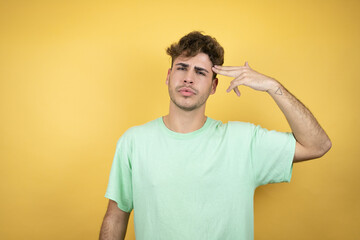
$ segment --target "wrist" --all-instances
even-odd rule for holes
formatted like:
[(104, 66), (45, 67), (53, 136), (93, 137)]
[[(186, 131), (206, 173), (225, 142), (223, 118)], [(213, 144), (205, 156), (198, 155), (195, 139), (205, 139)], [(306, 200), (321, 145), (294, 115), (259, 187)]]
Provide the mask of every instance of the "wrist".
[(282, 95), (283, 91), (282, 90), (282, 85), (276, 80), (274, 78), (270, 85), (268, 89), (268, 90), (265, 91), (271, 95)]

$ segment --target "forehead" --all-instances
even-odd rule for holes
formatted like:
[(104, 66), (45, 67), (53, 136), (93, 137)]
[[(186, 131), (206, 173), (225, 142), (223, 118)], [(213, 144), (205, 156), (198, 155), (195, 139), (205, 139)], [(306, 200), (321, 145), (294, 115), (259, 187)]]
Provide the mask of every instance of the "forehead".
[(203, 53), (199, 53), (193, 57), (186, 57), (182, 55), (181, 55), (175, 59), (173, 65), (175, 65), (178, 63), (185, 63), (191, 65), (189, 66), (194, 66), (201, 67), (207, 69), (211, 69), (211, 68), (213, 65), (209, 58), (207, 54)]

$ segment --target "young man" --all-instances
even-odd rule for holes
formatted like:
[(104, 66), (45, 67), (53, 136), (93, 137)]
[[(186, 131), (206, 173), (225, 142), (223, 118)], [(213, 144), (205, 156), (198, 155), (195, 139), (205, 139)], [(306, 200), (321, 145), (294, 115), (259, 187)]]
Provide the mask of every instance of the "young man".
[[(137, 240), (220, 240), (253, 239), (253, 197), (256, 187), (264, 184), (290, 181), (292, 170), (292, 163), (322, 157), (331, 147), (331, 141), (307, 108), (284, 88), (278, 81), (255, 71), (247, 64), (237, 67), (222, 67), (224, 50), (215, 39), (197, 32), (191, 32), (166, 50), (172, 58), (172, 65), (168, 72), (166, 81), (171, 101), (168, 115), (128, 130), (118, 141), (105, 197), (109, 198), (109, 205), (101, 228), (100, 239), (124, 239), (130, 212), (134, 209), (135, 236)], [(237, 122), (222, 123), (205, 116), (206, 101), (210, 95), (215, 93), (218, 82), (216, 74), (234, 77), (227, 91), (233, 90), (240, 96), (238, 86), (245, 85), (255, 90), (267, 92), (275, 101), (286, 117), (293, 133), (285, 133), (267, 130), (249, 123)]]

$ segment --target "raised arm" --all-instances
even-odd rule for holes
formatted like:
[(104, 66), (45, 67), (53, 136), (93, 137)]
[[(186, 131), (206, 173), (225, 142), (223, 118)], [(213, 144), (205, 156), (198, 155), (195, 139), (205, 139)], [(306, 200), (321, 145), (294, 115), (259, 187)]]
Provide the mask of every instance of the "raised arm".
[(233, 77), (235, 78), (230, 84), (228, 91), (234, 90), (237, 95), (240, 96), (238, 86), (242, 85), (247, 86), (255, 90), (267, 92), (275, 101), (285, 116), (291, 128), (296, 141), (296, 146), (294, 160), (296, 162), (318, 158), (324, 155), (331, 147), (331, 142), (329, 138), (310, 111), (294, 96), (283, 86), (277, 81), (277, 80), (259, 73), (252, 69), (246, 61), (245, 66), (233, 67), (217, 66), (213, 67), (213, 71), (221, 75)]
[(117, 204), (114, 200), (109, 200), (108, 208), (103, 221), (101, 228), (99, 239), (102, 240), (124, 240), (125, 238), (130, 213), (125, 212), (118, 208)]

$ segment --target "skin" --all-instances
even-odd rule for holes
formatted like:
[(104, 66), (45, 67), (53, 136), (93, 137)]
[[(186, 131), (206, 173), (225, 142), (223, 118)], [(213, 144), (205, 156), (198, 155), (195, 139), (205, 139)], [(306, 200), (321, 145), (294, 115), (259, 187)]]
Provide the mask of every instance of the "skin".
[(116, 202), (112, 200), (109, 200), (107, 211), (104, 217), (100, 232), (99, 239), (102, 240), (121, 240), (125, 239), (128, 222), (130, 214), (130, 213), (125, 212), (123, 211), (118, 207)]
[(332, 144), (329, 138), (323, 129), (309, 110), (279, 82), (275, 79), (260, 73), (252, 69), (246, 61), (244, 66), (231, 67), (227, 66), (215, 66), (211, 69), (218, 74), (235, 78), (231, 81), (227, 92), (234, 90), (238, 97), (240, 95), (239, 86), (246, 86), (258, 91), (262, 91), (268, 93), (274, 100), (285, 116), (290, 126), (296, 141), (295, 155), (293, 161), (296, 162), (318, 158), (324, 155), (331, 148)]
[[(170, 99), (169, 114), (163, 117), (163, 120), (165, 124), (170, 130), (181, 133), (188, 133), (196, 130), (202, 127), (206, 120), (205, 112), (206, 102), (209, 96), (215, 93), (218, 82), (217, 78), (213, 79), (212, 63), (207, 54), (201, 53), (193, 57), (188, 57), (180, 56), (174, 60), (173, 67), (168, 70), (166, 81), (168, 88)], [(184, 96), (179, 90), (182, 88), (189, 88), (193, 90), (195, 94), (188, 96)]]
[[(172, 130), (178, 132), (185, 133), (194, 131), (200, 128), (206, 121), (205, 111), (206, 101), (210, 95), (215, 93), (218, 81), (217, 79), (212, 79), (213, 73), (211, 69), (212, 64), (207, 54), (199, 54), (192, 58), (178, 57), (175, 61), (172, 68), (168, 70), (166, 82), (171, 100), (170, 103), (170, 114), (164, 117), (165, 124)], [(130, 213), (125, 212), (118, 208), (116, 202), (109, 200), (108, 208), (101, 227), (99, 240), (125, 239), (125, 236)], [(179, 91), (181, 87), (191, 89), (194, 93), (189, 96), (185, 96)]]
[[(188, 133), (200, 129), (206, 121), (205, 110), (207, 98), (216, 92), (216, 88), (218, 83), (218, 79), (212, 79), (213, 73), (234, 78), (231, 82), (227, 92), (233, 91), (240, 97), (239, 86), (245, 86), (269, 94), (274, 100), (285, 116), (289, 124), (296, 139), (296, 147), (295, 151), (294, 162), (304, 161), (321, 157), (331, 148), (331, 142), (329, 138), (310, 111), (283, 86), (275, 79), (260, 73), (252, 69), (247, 62), (242, 66), (231, 67), (227, 66), (213, 66), (208, 56), (200, 52), (197, 56), (187, 58), (181, 55), (174, 60), (173, 67), (168, 70), (166, 81), (171, 101), (170, 100), (169, 114), (163, 117), (164, 123), (170, 130), (181, 133)], [(101, 228), (100, 239), (124, 239), (130, 213), (127, 213), (119, 209), (114, 201), (109, 200), (109, 205)], [(192, 93), (186, 93), (188, 89)]]
[[(175, 59), (173, 66), (168, 72), (166, 83), (167, 84), (171, 101), (170, 102), (169, 114), (163, 117), (164, 123), (170, 130), (181, 133), (188, 133), (200, 129), (206, 121), (205, 110), (207, 98), (216, 91), (218, 79), (212, 80), (212, 71), (218, 74), (235, 78), (231, 81), (227, 92), (234, 90), (238, 97), (241, 95), (238, 87), (243, 85), (258, 91), (266, 92), (272, 97), (285, 116), (291, 128), (296, 141), (295, 155), (293, 161), (296, 162), (318, 158), (324, 155), (332, 146), (330, 139), (310, 111), (279, 82), (275, 79), (260, 73), (252, 69), (247, 62), (242, 66), (213, 66), (207, 54), (200, 53), (193, 57), (186, 58), (182, 55)], [(189, 96), (185, 96), (178, 90), (184, 87), (188, 87), (193, 89), (196, 94)], [(196, 69), (200, 67), (207, 70), (208, 74), (204, 76), (200, 75)], [(187, 66), (185, 69), (178, 66)]]

